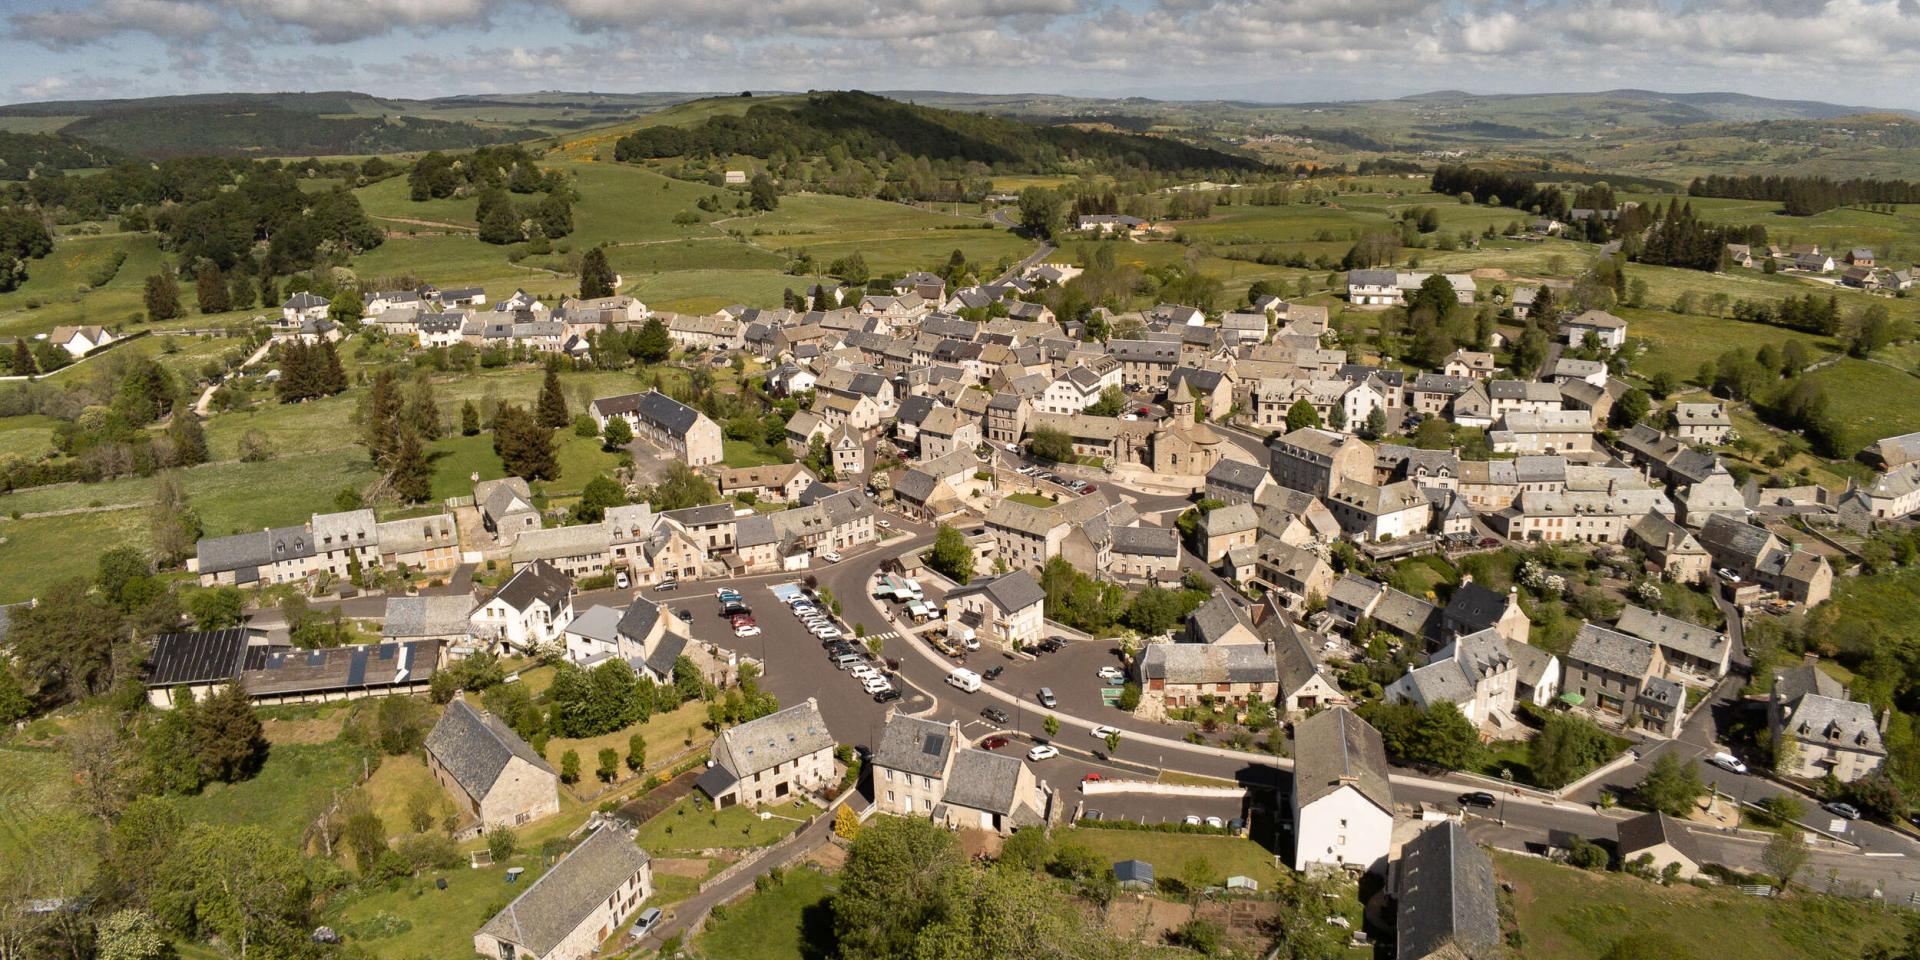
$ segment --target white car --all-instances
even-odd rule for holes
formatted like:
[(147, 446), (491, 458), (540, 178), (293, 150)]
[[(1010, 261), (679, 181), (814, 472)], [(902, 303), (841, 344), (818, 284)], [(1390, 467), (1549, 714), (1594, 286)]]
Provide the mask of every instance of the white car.
[(1748, 774), (1748, 767), (1740, 760), (1729, 752), (1722, 751), (1716, 753), (1710, 758), (1709, 762), (1721, 768), (1737, 774)]
[(1018, 474), (1030, 476), (1038, 472), (1038, 468), (1030, 464), (1024, 465), (1017, 469)]
[(620, 589), (628, 589), (631, 585), (631, 581), (627, 572), (621, 570), (616, 577), (616, 586)]
[(1202, 821), (1200, 817), (1196, 815), (1188, 815), (1184, 817), (1183, 822), (1188, 825), (1197, 826), (1202, 824)]
[(1092, 736), (1098, 739), (1104, 739), (1108, 736), (1121, 733), (1119, 729), (1110, 726), (1102, 725), (1094, 728), (1091, 732)]
[(830, 627), (825, 627), (814, 631), (815, 636), (819, 639), (824, 640), (840, 639), (845, 635), (836, 628)]
[(1216, 829), (1224, 829), (1225, 825), (1223, 819), (1217, 816), (1209, 816), (1204, 819), (1207, 826)]
[(863, 680), (863, 690), (870, 695), (893, 689), (891, 683), (883, 677), (874, 676)]
[(758, 636), (761, 634), (761, 629), (753, 625), (747, 625), (734, 629), (735, 637), (746, 638)]
[(862, 680), (879, 676), (879, 672), (871, 666), (863, 665), (856, 667), (850, 671), (851, 675)]
[(1017, 454), (1020, 450), (1018, 443), (1007, 443), (1003, 446), (1008, 452)]
[(889, 520), (883, 518), (876, 521), (876, 525), (881, 528), (890, 528), (891, 524)]
[(841, 561), (842, 557), (836, 552), (828, 552), (820, 555), (821, 559), (828, 563), (837, 563)]
[(1060, 754), (1054, 746), (1047, 744), (1041, 744), (1030, 749), (1027, 754), (1027, 759), (1032, 762), (1036, 762), (1056, 757)]
[(1099, 669), (1098, 674), (1102, 679), (1108, 680), (1114, 682), (1121, 682), (1124, 678), (1124, 674), (1119, 668), (1111, 666), (1104, 666)]

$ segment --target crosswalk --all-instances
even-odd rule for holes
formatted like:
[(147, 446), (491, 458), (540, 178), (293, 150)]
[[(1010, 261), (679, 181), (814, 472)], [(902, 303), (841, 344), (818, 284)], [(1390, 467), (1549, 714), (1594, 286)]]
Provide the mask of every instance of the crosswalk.
[(874, 634), (868, 634), (862, 639), (869, 640), (889, 640), (901, 636), (897, 630), (891, 630), (885, 632)]

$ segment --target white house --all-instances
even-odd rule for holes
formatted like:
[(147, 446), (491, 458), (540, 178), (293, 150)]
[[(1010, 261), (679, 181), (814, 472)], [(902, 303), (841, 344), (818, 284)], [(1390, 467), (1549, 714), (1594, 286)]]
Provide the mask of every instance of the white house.
[(283, 326), (298, 327), (305, 322), (327, 319), (330, 307), (330, 301), (307, 292), (300, 292), (289, 297), (282, 305)]
[(1028, 571), (1021, 569), (1007, 574), (986, 579), (977, 579), (948, 593), (945, 599), (945, 615), (950, 633), (970, 631), (980, 640), (1002, 643), (1010, 647), (1037, 644), (1043, 639), (1044, 590)]
[(496, 649), (527, 651), (546, 646), (564, 645), (564, 626), (574, 620), (574, 585), (572, 579), (544, 560), (536, 560), (521, 569), (471, 615), (473, 635), (494, 645)]
[(1582, 345), (1588, 332), (1595, 334), (1604, 348), (1615, 351), (1624, 345), (1628, 326), (1626, 321), (1605, 311), (1599, 310), (1590, 310), (1562, 323), (1560, 332), (1565, 343), (1575, 346)]
[(1344, 706), (1337, 706), (1295, 723), (1295, 763), (1291, 798), (1295, 840), (1294, 869), (1327, 868), (1374, 872), (1384, 870), (1390, 850), (1393, 825), (1393, 802), (1384, 747), (1379, 732)]
[(117, 339), (112, 332), (98, 325), (85, 325), (83, 326), (56, 326), (49, 336), (50, 344), (65, 351), (75, 358), (81, 357), (112, 342)]

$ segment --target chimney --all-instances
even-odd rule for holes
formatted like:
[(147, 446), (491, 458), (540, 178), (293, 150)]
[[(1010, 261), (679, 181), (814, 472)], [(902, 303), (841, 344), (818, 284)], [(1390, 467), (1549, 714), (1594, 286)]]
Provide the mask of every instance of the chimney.
[(1807, 652), (1803, 654), (1803, 666), (1814, 667), (1820, 659), (1818, 654), (1814, 652)]
[(1471, 573), (1467, 573), (1462, 576), (1460, 585), (1463, 587), (1472, 583), (1473, 583), (1473, 576)]

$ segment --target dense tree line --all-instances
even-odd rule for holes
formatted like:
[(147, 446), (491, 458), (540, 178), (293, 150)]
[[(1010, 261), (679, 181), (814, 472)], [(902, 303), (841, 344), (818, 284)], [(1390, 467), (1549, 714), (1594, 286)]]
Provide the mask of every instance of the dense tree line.
[(463, 123), (407, 116), (324, 116), (315, 111), (290, 109), (253, 101), (203, 103), (153, 102), (129, 104), (80, 119), (60, 129), (60, 134), (144, 157), (165, 157), (212, 154), (237, 155), (259, 152), (287, 156), (345, 156), (464, 148), (516, 138), (520, 133)]
[(1717, 174), (1694, 179), (1688, 187), (1689, 196), (1780, 201), (1783, 213), (1796, 216), (1810, 216), (1841, 206), (1862, 203), (1920, 203), (1920, 182), (1907, 180), (1853, 179), (1837, 181), (1829, 178), (1770, 175), (1739, 176)]
[[(535, 156), (520, 145), (481, 148), (469, 154), (457, 155), (430, 152), (415, 163), (408, 174), (410, 198), (416, 202), (477, 194), (476, 220), (479, 224), (479, 238), (488, 243), (507, 244), (535, 237), (557, 239), (573, 232), (572, 205), (575, 195), (567, 176), (556, 170), (541, 171)], [(516, 202), (513, 195), (540, 195), (538, 199)]]
[(276, 397), (282, 402), (295, 402), (338, 394), (347, 388), (347, 378), (333, 343), (324, 341), (312, 346), (296, 339), (281, 345), (278, 358), (280, 376), (275, 385)]
[(59, 171), (107, 167), (125, 160), (117, 151), (73, 138), (55, 134), (0, 131), (0, 180), (23, 181)]
[(857, 92), (813, 94), (794, 108), (759, 104), (739, 116), (715, 116), (693, 127), (651, 126), (633, 132), (616, 143), (616, 159), (629, 162), (668, 157), (746, 155), (767, 158), (778, 155), (821, 156), (835, 150), (841, 156), (868, 158), (926, 158), (926, 162), (978, 163), (992, 170), (1037, 172), (1055, 170), (1074, 160), (1107, 168), (1138, 168), (1158, 170), (1260, 170), (1257, 160), (1172, 140), (1063, 127), (1040, 126), (990, 116), (927, 108)]
[[(1655, 215), (1651, 227), (1637, 253), (1639, 262), (1708, 271), (1718, 271), (1726, 265), (1726, 244), (1753, 242), (1750, 228), (1715, 224), (1702, 221), (1697, 217), (1690, 204), (1672, 200)], [(1764, 242), (1763, 227), (1760, 241)]]
[(1564, 220), (1568, 215), (1569, 206), (1566, 196), (1557, 186), (1540, 184), (1524, 174), (1511, 174), (1463, 165), (1441, 165), (1434, 172), (1431, 184), (1432, 192), (1451, 196), (1466, 194), (1479, 203), (1493, 203), (1533, 212), (1541, 216)]

